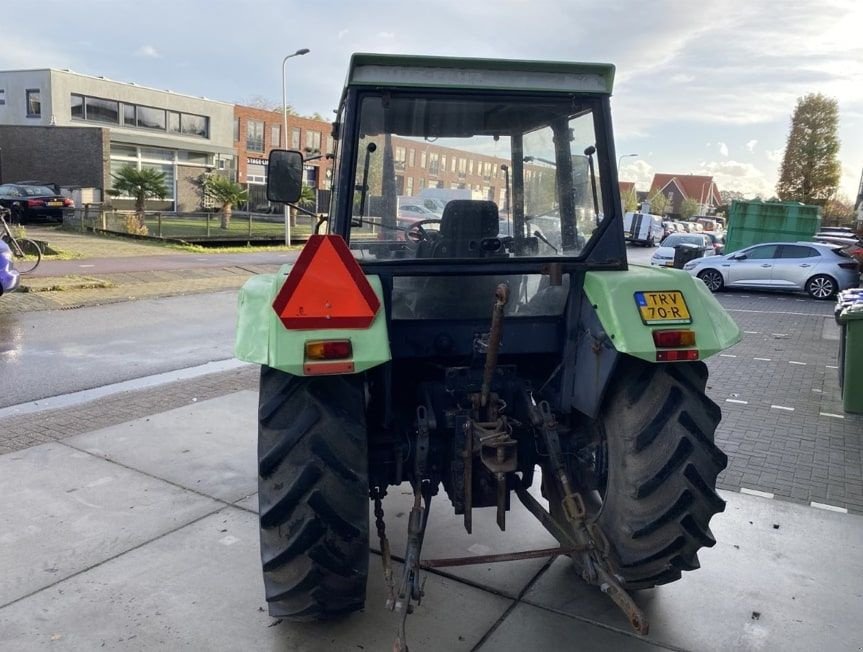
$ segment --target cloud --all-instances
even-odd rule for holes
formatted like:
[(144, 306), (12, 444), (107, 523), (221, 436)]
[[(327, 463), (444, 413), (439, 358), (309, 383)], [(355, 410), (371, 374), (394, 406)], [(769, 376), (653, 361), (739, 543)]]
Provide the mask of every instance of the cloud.
[(338, 39), (341, 39), (349, 33), (349, 29), (343, 29), (338, 31), (337, 36)]
[(640, 159), (631, 159), (623, 159), (618, 178), (622, 181), (630, 181), (635, 182), (637, 190), (648, 190), (655, 174), (654, 169), (647, 161)]
[(749, 152), (753, 152), (756, 145), (757, 145), (758, 141), (757, 139), (752, 139), (747, 142), (745, 146), (746, 148)]
[(150, 58), (160, 58), (161, 56), (157, 50), (151, 45), (143, 45), (135, 51), (135, 55)]
[(778, 148), (776, 149), (768, 150), (764, 150), (764, 153), (769, 162), (777, 162), (781, 161), (784, 153), (784, 148)]
[(768, 198), (774, 194), (774, 182), (755, 166), (749, 163), (738, 162), (733, 160), (719, 161), (702, 162), (699, 169), (694, 173), (712, 176), (719, 190), (732, 190), (740, 192), (749, 197), (754, 197), (758, 195)]
[(723, 142), (718, 142), (717, 144), (719, 151), (719, 152), (722, 156), (726, 157), (730, 154), (729, 153), (727, 145)]
[(394, 39), (396, 35), (392, 32), (381, 31), (383, 32), (378, 32), (376, 36), (379, 38), (388, 39)]

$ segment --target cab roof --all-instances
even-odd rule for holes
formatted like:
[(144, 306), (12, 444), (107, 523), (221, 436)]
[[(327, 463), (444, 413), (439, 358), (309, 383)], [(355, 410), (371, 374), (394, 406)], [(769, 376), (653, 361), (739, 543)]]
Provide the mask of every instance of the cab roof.
[(345, 86), (380, 87), (476, 89), (604, 94), (611, 95), (615, 68), (610, 64), (549, 61), (516, 60), (356, 53), (351, 58)]

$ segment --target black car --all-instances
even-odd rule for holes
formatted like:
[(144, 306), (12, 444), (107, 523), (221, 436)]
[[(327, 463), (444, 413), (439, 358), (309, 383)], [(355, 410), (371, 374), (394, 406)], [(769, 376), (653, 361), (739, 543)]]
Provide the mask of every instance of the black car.
[(0, 188), (0, 205), (10, 209), (12, 221), (16, 223), (21, 223), (38, 219), (51, 219), (62, 222), (64, 211), (74, 208), (74, 202), (69, 198), (57, 193), (52, 188), (43, 185), (3, 184)]

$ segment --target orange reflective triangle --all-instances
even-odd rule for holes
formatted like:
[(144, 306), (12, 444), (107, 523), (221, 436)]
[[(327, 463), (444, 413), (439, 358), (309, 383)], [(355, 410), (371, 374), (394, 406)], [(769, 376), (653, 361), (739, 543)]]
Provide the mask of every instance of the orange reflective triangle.
[(350, 328), (367, 328), (372, 322), (380, 306), (380, 302), (342, 237), (337, 235), (312, 235), (305, 246), (273, 303), (273, 308), (287, 329)]

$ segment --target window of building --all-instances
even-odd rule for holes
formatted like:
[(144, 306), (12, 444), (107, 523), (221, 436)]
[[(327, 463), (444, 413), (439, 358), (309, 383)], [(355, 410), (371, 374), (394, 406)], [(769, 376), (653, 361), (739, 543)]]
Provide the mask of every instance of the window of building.
[(445, 172), (446, 170), (447, 158), (445, 154), (441, 154), (440, 159), (440, 169), (444, 171)]
[(82, 95), (72, 94), (70, 99), (71, 111), (71, 119), (84, 119), (84, 99)]
[(409, 167), (414, 167), (415, 165), (415, 151), (412, 147), (408, 151), (408, 163)]
[(123, 106), (123, 122), (125, 126), (129, 126), (133, 127), (136, 125), (135, 114), (135, 105), (125, 104)]
[(473, 175), (474, 171), (474, 162), (473, 160), (469, 160), (468, 165), (468, 173), (469, 175)]
[[(86, 96), (79, 94), (70, 94), (70, 113), (72, 119), (120, 125), (127, 127), (164, 131), (172, 133), (205, 138), (209, 138), (209, 117), (152, 107), (119, 102), (115, 100)], [(235, 125), (235, 138), (237, 134), (238, 125)]]
[(27, 117), (41, 117), (41, 110), (40, 89), (26, 89), (26, 107)]
[(140, 128), (159, 130), (166, 131), (166, 111), (163, 109), (159, 109), (151, 107), (141, 106), (136, 106), (136, 126)]
[(427, 155), (426, 151), (422, 151), (421, 154), (421, 160), (420, 164), (421, 168), (425, 169), (427, 165)]
[(411, 177), (407, 177), (406, 182), (406, 194), (408, 195), (413, 195), (414, 179)]
[(256, 120), (247, 120), (247, 132), (246, 136), (247, 142), (247, 150), (257, 152), (264, 152), (264, 123)]
[(181, 113), (181, 134), (208, 138), (209, 128), (209, 117), (193, 114)]
[(451, 164), (450, 169), (451, 173), (456, 171), (456, 166), (457, 160), (455, 156), (454, 155), (451, 159)]
[(316, 131), (306, 131), (305, 145), (306, 149), (313, 150), (320, 150), (321, 142), (321, 133)]
[(271, 148), (281, 148), (281, 125), (271, 125), (271, 140), (270, 144)]
[(300, 150), (301, 134), (301, 128), (293, 127), (291, 133), (291, 140), (290, 149), (296, 150)]
[(334, 140), (332, 136), (327, 136), (327, 153), (333, 154), (334, 150)]
[(429, 156), (429, 173), (435, 175), (439, 173), (439, 156), (437, 152), (432, 152)]
[(395, 160), (394, 158), (395, 169), (399, 170), (403, 170), (405, 168), (406, 154), (406, 148), (398, 146), (395, 149)]
[(239, 143), (240, 137), (240, 119), (238, 116), (234, 121), (234, 141)]
[(5, 89), (0, 89), (0, 106), (5, 105), (6, 101), (5, 100)]

